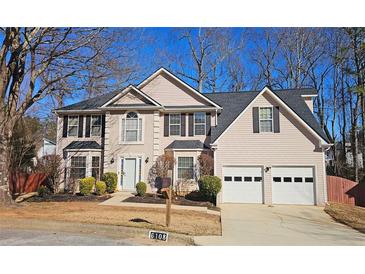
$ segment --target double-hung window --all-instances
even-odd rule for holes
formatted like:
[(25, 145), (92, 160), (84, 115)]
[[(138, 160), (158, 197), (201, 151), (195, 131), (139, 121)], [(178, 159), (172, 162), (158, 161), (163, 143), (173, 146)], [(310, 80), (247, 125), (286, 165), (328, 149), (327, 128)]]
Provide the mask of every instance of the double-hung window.
[(79, 117), (77, 116), (69, 116), (68, 119), (68, 136), (77, 136), (78, 134), (79, 121)]
[(206, 114), (203, 112), (195, 112), (194, 115), (194, 135), (206, 135)]
[(100, 180), (100, 157), (98, 156), (93, 156), (92, 159), (92, 178), (93, 176), (96, 180)]
[(99, 136), (101, 135), (101, 131), (102, 123), (101, 115), (92, 115), (91, 118), (91, 136)]
[(86, 156), (74, 156), (70, 158), (72, 159), (71, 160), (70, 177), (73, 179), (78, 179), (85, 178), (86, 176)]
[(173, 113), (169, 114), (169, 129), (170, 135), (181, 135), (181, 115), (180, 113), (172, 114)]
[(122, 119), (122, 130), (123, 142), (142, 142), (142, 118), (138, 116), (139, 115), (135, 112), (131, 112), (127, 113), (126, 117)]
[(194, 179), (194, 158), (192, 157), (178, 157), (178, 179)]
[(260, 132), (273, 132), (273, 108), (271, 107), (260, 107), (259, 112), (259, 116)]

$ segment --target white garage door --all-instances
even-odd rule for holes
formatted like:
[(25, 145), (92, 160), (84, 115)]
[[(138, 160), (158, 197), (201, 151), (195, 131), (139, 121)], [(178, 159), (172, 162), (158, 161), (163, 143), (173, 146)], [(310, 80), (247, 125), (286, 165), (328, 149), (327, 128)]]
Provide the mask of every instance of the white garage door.
[(272, 167), (272, 197), (273, 203), (278, 204), (297, 204), (312, 205), (315, 203), (314, 200), (314, 174), (313, 167)]
[(223, 167), (223, 192), (222, 201), (228, 203), (263, 203), (262, 171), (262, 167), (245, 167), (241, 166), (239, 167)]

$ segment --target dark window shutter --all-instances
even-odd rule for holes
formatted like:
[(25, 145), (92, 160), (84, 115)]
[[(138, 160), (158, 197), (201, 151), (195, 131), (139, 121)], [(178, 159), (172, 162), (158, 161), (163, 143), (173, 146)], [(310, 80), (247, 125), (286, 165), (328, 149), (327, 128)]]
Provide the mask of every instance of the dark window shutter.
[(277, 106), (273, 108), (273, 119), (274, 129), (274, 133), (280, 133), (280, 128), (279, 111), (279, 106)]
[(92, 116), (88, 115), (86, 117), (86, 126), (85, 133), (85, 137), (90, 137), (90, 131), (91, 117)]
[(105, 137), (105, 125), (106, 117), (104, 113), (101, 118), (102, 118), (102, 126), (101, 137)]
[(211, 135), (211, 113), (207, 112), (206, 115), (206, 135), (209, 136)]
[(78, 133), (78, 137), (83, 137), (83, 117), (81, 114), (79, 117)]
[(189, 120), (188, 124), (189, 132), (189, 136), (194, 136), (194, 113), (189, 113)]
[(165, 137), (169, 136), (169, 114), (164, 114), (164, 135)]
[(186, 115), (187, 114), (183, 113), (181, 115), (181, 136), (186, 136)]
[(259, 133), (259, 108), (257, 107), (253, 107), (252, 115), (253, 117), (253, 133)]
[(63, 117), (63, 137), (67, 137), (68, 129), (68, 116), (66, 115), (64, 116)]

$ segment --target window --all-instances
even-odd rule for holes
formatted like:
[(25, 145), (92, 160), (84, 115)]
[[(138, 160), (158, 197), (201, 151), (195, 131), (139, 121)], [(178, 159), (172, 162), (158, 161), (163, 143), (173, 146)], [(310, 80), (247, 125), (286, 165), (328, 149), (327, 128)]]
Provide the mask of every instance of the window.
[(181, 114), (179, 113), (177, 114), (169, 114), (169, 129), (170, 135), (181, 135)]
[(314, 182), (314, 181), (312, 177), (306, 177), (305, 180), (305, 182), (311, 183)]
[(178, 157), (178, 178), (181, 179), (193, 179), (194, 177), (194, 163), (193, 157)]
[(303, 182), (303, 178), (299, 177), (295, 177), (294, 180), (294, 182)]
[(257, 182), (261, 182), (262, 181), (262, 177), (254, 177), (254, 181)]
[(237, 182), (242, 182), (242, 177), (240, 176), (236, 176), (238, 177), (234, 177), (234, 181)]
[(284, 182), (292, 182), (292, 178), (290, 177), (284, 177)]
[(102, 120), (100, 115), (95, 115), (97, 116), (92, 115), (91, 118), (91, 136), (100, 136), (101, 134), (101, 132)]
[(93, 176), (96, 180), (100, 180), (100, 157), (96, 156), (93, 156), (92, 159), (92, 178)]
[(232, 177), (228, 176), (225, 176), (224, 179), (224, 181), (232, 181)]
[(273, 130), (273, 111), (272, 107), (264, 107), (260, 108), (260, 115), (259, 113), (260, 118), (259, 122), (260, 126), (260, 132), (272, 132)]
[(71, 157), (71, 162), (70, 177), (73, 179), (78, 179), (85, 178), (86, 176), (86, 156), (73, 156), (75, 157)]
[(77, 116), (69, 116), (68, 121), (68, 136), (77, 136), (78, 134), (79, 117)]
[(281, 182), (281, 177), (273, 177), (273, 181), (276, 182)]
[(206, 114), (203, 112), (198, 112), (194, 113), (194, 135), (206, 135)]
[(142, 118), (138, 117), (138, 114), (135, 112), (130, 112), (125, 116), (127, 117), (122, 119), (122, 130), (123, 138), (122, 138), (124, 142), (141, 142), (142, 140)]
[(252, 182), (252, 177), (244, 177), (244, 181), (247, 182)]

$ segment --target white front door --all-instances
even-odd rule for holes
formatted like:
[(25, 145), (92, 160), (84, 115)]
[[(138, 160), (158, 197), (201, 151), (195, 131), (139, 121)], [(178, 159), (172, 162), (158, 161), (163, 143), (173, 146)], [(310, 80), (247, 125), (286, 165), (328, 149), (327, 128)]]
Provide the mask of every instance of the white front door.
[(275, 204), (298, 204), (311, 205), (315, 204), (315, 192), (314, 188), (315, 184), (314, 169), (313, 167), (272, 167), (272, 202)]
[(233, 167), (223, 167), (223, 186), (222, 190), (223, 194), (222, 201), (228, 203), (263, 203), (263, 188), (262, 184), (263, 180), (262, 173), (262, 167), (237, 166)]
[(124, 158), (123, 172), (124, 172), (123, 178), (122, 181), (122, 189), (125, 190), (135, 190), (136, 181), (137, 159), (135, 158)]

